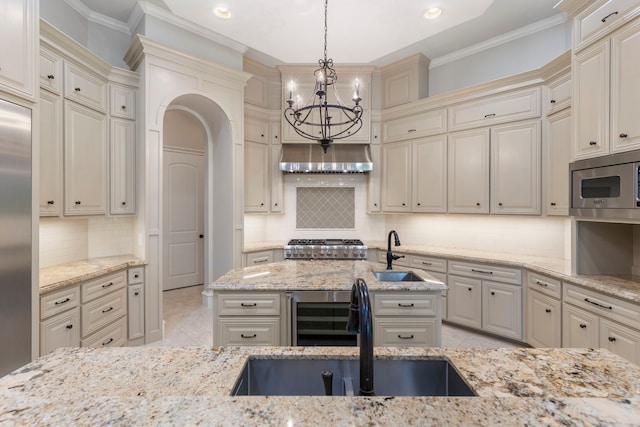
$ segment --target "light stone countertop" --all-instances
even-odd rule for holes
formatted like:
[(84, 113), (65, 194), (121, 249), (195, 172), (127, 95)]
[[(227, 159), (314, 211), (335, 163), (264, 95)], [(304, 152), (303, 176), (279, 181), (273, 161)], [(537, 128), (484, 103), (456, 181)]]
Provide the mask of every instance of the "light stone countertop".
[(424, 282), (392, 282), (380, 281), (373, 276), (373, 271), (385, 271), (385, 264), (361, 261), (315, 260), (306, 261), (298, 260), (283, 261), (236, 269), (231, 270), (208, 286), (209, 290), (217, 291), (224, 290), (256, 290), (265, 291), (314, 290), (350, 290), (356, 278), (364, 279), (370, 291), (388, 290), (393, 291), (437, 291), (447, 289), (446, 285), (422, 270), (409, 268), (401, 269), (411, 271), (423, 278)]
[(132, 255), (120, 255), (122, 256), (103, 257), (95, 258), (47, 267), (41, 268), (39, 272), (39, 289), (41, 295), (79, 283), (87, 280), (134, 266), (142, 266), (147, 263)]
[(597, 349), (505, 349), (375, 348), (375, 358), (448, 359), (477, 393), (478, 397), (267, 397), (229, 396), (248, 357), (281, 358), (355, 358), (359, 349), (352, 347), (300, 347), (152, 348), (138, 347), (99, 349), (77, 348), (59, 349), (0, 379), (0, 425), (217, 425), (276, 426), (341, 425), (348, 426), (395, 425), (528, 425), (638, 425), (640, 421), (640, 368), (605, 350)]

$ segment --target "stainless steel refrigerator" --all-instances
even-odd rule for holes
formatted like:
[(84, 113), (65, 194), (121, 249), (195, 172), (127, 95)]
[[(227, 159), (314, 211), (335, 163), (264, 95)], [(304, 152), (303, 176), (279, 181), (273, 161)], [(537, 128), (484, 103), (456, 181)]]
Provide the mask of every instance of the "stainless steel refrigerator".
[(31, 110), (12, 103), (0, 100), (0, 377), (31, 361), (31, 320), (32, 294), (31, 285), (32, 243), (32, 129)]

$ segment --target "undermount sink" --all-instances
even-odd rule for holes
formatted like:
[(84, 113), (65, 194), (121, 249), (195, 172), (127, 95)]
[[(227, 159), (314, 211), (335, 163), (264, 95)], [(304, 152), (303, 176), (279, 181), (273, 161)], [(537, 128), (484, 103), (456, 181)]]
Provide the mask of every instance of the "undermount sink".
[[(322, 372), (330, 370), (333, 374), (332, 389), (334, 396), (350, 395), (350, 389), (357, 396), (359, 381), (359, 359), (272, 359), (250, 358), (245, 365), (233, 389), (232, 396), (316, 396), (325, 395)], [(441, 359), (415, 360), (393, 359), (375, 359), (374, 364), (374, 393), (379, 396), (476, 396), (475, 392), (470, 388), (451, 363)]]
[(389, 281), (398, 282), (402, 281), (407, 282), (421, 282), (425, 280), (411, 271), (401, 271), (387, 270), (385, 271), (374, 271), (373, 273), (376, 278), (381, 281)]

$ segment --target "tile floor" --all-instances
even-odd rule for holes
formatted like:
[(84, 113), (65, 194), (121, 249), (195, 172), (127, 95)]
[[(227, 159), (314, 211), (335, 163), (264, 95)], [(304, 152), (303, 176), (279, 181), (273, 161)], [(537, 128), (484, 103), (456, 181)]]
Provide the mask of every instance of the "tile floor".
[[(201, 293), (203, 289), (203, 285), (163, 292), (163, 306), (165, 323), (164, 340), (149, 344), (149, 346), (212, 346), (213, 328), (212, 310), (203, 305)], [(442, 334), (442, 341), (443, 347), (473, 347), (477, 348), (504, 347), (519, 347), (515, 344), (448, 325), (443, 325)]]

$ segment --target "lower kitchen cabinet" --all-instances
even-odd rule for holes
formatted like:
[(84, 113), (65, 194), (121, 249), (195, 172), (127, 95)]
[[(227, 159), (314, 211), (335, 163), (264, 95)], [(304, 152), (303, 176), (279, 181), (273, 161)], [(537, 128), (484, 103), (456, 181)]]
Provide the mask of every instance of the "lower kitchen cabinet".
[(276, 346), (280, 345), (280, 321), (279, 317), (250, 317), (246, 318), (218, 318), (217, 331), (220, 344), (215, 345), (221, 345), (260, 346), (264, 345), (271, 346)]
[(80, 346), (80, 311), (78, 306), (58, 315), (52, 317), (42, 322), (40, 326), (40, 354), (45, 355), (60, 347), (76, 347)]
[(527, 342), (534, 347), (543, 347), (556, 348), (561, 347), (561, 338), (562, 306), (560, 301), (536, 291), (529, 289), (527, 296), (527, 315), (526, 319), (527, 331)]
[(522, 339), (522, 312), (521, 308), (522, 304), (521, 288), (511, 285), (485, 281), (482, 285), (482, 326), (483, 330), (505, 337), (520, 340)]
[(244, 265), (247, 266), (251, 266), (270, 263), (275, 262), (284, 261), (284, 253), (283, 249), (275, 249), (273, 250), (264, 250), (253, 252), (248, 252), (245, 254)]
[(375, 318), (373, 332), (374, 336), (374, 346), (434, 346), (437, 341), (436, 324), (436, 319), (425, 319), (421, 320), (400, 318)]
[(600, 328), (599, 332), (600, 340), (600, 347), (605, 348), (612, 352), (617, 354), (622, 357), (637, 364), (640, 364), (640, 332), (603, 318), (600, 321)]
[(447, 320), (454, 323), (478, 329), (482, 329), (482, 308), (481, 304), (482, 288), (482, 282), (477, 279), (460, 277), (449, 275), (447, 285), (449, 286), (447, 297), (448, 306), (447, 311)]
[(563, 335), (562, 346), (572, 348), (593, 348), (598, 347), (599, 341), (599, 333), (598, 316), (573, 306), (569, 304), (563, 303), (563, 315), (562, 313)]

